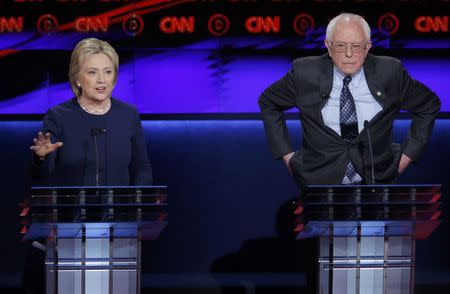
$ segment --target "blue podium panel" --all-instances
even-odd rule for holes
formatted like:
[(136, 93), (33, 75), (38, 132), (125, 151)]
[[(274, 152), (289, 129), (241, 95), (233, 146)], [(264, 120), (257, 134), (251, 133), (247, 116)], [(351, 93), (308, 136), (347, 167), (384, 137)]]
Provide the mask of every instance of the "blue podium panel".
[(296, 214), (296, 230), (298, 239), (319, 237), (319, 282), (318, 293), (350, 294), (348, 293), (382, 294), (389, 293), (412, 294), (414, 290), (415, 240), (427, 238), (439, 225), (441, 185), (339, 185), (337, 186), (311, 186), (297, 203)]
[(31, 196), (23, 201), (21, 214), (24, 238), (29, 240), (45, 238), (47, 294), (59, 293), (70, 294), (99, 293), (103, 294), (140, 293), (141, 267), (141, 240), (146, 239), (156, 239), (167, 224), (167, 198), (165, 186), (113, 187), (36, 187), (32, 189)]

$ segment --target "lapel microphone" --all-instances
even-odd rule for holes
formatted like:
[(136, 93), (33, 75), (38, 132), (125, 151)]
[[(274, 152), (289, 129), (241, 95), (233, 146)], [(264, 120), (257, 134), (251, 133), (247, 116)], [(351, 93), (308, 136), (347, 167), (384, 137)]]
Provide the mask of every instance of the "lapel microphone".
[(108, 130), (101, 128), (91, 128), (91, 136), (95, 137), (96, 136), (100, 134), (108, 132), (106, 131)]

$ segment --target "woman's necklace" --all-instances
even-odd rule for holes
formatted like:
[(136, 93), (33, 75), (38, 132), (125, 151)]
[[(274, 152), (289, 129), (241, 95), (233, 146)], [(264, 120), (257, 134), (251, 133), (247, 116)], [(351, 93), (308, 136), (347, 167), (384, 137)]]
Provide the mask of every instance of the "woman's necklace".
[(91, 114), (94, 114), (99, 115), (104, 114), (110, 109), (111, 105), (111, 100), (108, 98), (106, 105), (102, 107), (98, 107), (95, 109), (91, 109), (88, 107), (83, 105), (79, 99), (77, 99), (78, 101), (78, 103), (83, 110)]

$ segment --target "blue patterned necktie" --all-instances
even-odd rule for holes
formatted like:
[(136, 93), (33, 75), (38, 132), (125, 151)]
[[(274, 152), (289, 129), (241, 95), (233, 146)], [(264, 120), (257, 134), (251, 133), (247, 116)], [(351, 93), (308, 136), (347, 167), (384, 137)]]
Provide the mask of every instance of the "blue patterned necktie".
[[(348, 86), (351, 80), (351, 76), (346, 76), (343, 81), (343, 86), (340, 97), (340, 118), (341, 136), (345, 141), (349, 143), (357, 137), (358, 133), (358, 124), (355, 103), (351, 93)], [(350, 183), (353, 182), (354, 178), (356, 175), (356, 171), (351, 161), (349, 161), (346, 168), (345, 177), (347, 177)]]

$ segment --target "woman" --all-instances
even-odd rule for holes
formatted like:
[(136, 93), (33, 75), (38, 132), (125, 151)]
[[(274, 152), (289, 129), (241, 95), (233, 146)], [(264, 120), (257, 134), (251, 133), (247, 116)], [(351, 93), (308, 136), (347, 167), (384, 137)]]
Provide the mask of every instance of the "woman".
[(44, 118), (42, 129), (34, 140), (34, 146), (29, 147), (34, 151), (33, 170), (36, 177), (51, 185), (110, 185), (118, 186), (127, 185), (152, 185), (152, 172), (147, 153), (142, 127), (138, 113), (133, 107), (110, 96), (116, 84), (118, 74), (119, 60), (117, 53), (107, 42), (92, 38), (87, 38), (78, 43), (72, 53), (69, 70), (69, 82), (76, 97), (49, 110)]
[[(69, 82), (76, 97), (51, 109), (45, 115), (42, 128), (30, 149), (34, 151), (33, 160), (33, 177), (42, 184), (57, 186), (70, 186), (77, 185), (97, 186), (152, 185), (152, 172), (147, 153), (142, 127), (138, 113), (132, 106), (112, 98), (111, 94), (116, 84), (118, 72), (119, 58), (114, 49), (106, 42), (93, 38), (88, 38), (79, 42), (72, 53), (69, 70)], [(43, 263), (44, 257), (41, 251), (33, 248), (28, 254), (23, 282), (26, 293), (44, 293), (45, 286), (43, 268), (35, 266)]]

